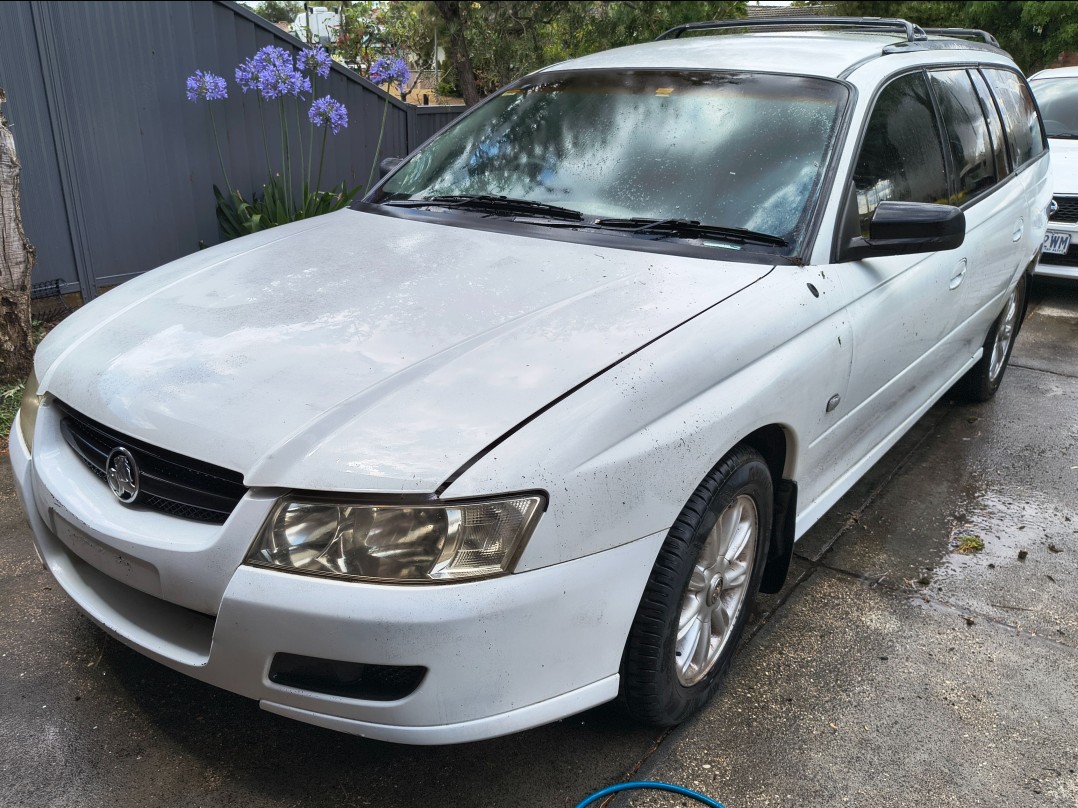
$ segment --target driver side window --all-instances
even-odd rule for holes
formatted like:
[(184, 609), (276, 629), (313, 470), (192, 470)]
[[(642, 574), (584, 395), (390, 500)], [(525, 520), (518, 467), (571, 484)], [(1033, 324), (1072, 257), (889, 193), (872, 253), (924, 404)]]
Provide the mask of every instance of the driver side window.
[(861, 234), (867, 239), (870, 219), (881, 201), (929, 202), (947, 204), (950, 197), (940, 135), (926, 80), (922, 71), (899, 77), (886, 86), (878, 97), (867, 126), (854, 176)]

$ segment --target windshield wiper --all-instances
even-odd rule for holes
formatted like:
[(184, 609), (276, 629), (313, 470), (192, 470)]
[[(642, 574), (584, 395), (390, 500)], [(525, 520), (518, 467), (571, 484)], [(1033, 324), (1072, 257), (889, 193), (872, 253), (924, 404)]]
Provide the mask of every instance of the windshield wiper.
[(1049, 139), (1078, 139), (1078, 134), (1070, 133), (1050, 133), (1047, 135)]
[(675, 218), (660, 219), (638, 218), (605, 218), (596, 220), (593, 224), (598, 227), (620, 230), (629, 233), (644, 233), (661, 237), (708, 238), (740, 242), (751, 242), (780, 247), (788, 246), (788, 242), (783, 238), (765, 233), (742, 228), (708, 224), (703, 224), (698, 221)]
[(484, 211), (514, 215), (539, 215), (577, 221), (582, 221), (584, 217), (580, 211), (565, 207), (524, 199), (520, 199), (497, 195), (437, 195), (428, 197), (386, 201), (381, 204), (403, 207), (430, 207), (435, 206)]

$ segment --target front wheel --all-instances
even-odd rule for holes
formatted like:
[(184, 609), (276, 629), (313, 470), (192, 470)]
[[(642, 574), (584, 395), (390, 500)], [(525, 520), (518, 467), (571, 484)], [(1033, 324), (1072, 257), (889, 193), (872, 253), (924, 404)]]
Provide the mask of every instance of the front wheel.
[(1020, 327), (1025, 301), (1027, 277), (1023, 274), (1014, 289), (1010, 292), (1003, 310), (989, 331), (983, 346), (983, 356), (960, 381), (962, 397), (974, 402), (985, 402), (992, 398), (998, 389), (1001, 382)]
[(667, 726), (679, 723), (702, 706), (717, 687), (734, 654), (762, 576), (771, 531), (773, 493), (770, 469), (756, 450), (740, 446), (728, 454), (703, 481), (683, 509), (662, 546), (630, 630), (622, 667), (622, 700), (634, 718), (652, 724)]

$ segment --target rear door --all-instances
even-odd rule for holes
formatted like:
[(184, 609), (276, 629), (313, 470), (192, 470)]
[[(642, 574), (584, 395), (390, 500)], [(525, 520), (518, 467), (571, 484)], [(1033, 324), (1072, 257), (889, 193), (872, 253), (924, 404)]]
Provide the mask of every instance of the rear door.
[(939, 68), (929, 71), (929, 80), (940, 115), (953, 169), (951, 204), (963, 208), (966, 221), (966, 239), (959, 263), (954, 267), (948, 284), (953, 296), (948, 327), (943, 339), (951, 373), (957, 372), (982, 344), (990, 318), (978, 313), (999, 297), (1015, 274), (1017, 264), (1016, 237), (1020, 242), (1027, 226), (1026, 191), (1022, 178), (1012, 176), (1001, 121), (983, 78), (976, 70)]
[(1031, 262), (1039, 249), (1047, 226), (1047, 206), (1050, 201), (1051, 192), (1048, 183), (1048, 142), (1038, 109), (1025, 79), (1016, 71), (998, 67), (982, 67), (981, 71), (990, 88), (1003, 122), (1011, 163), (1014, 171), (1021, 180), (1024, 192), (1023, 226), (1013, 228), (1012, 235), (1015, 261), (1023, 268)]

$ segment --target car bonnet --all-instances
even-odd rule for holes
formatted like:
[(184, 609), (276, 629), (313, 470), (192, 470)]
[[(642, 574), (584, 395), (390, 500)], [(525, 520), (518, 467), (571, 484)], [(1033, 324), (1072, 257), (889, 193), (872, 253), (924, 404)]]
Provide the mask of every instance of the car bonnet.
[(83, 414), (129, 436), (172, 451), (242, 472), (248, 486), (283, 486), (313, 490), (430, 492), (476, 453), (537, 410), (683, 322), (769, 273), (772, 266), (613, 249), (393, 218), (348, 210), (209, 249), (124, 285), (69, 318), (43, 344), (36, 363), (43, 388)]

